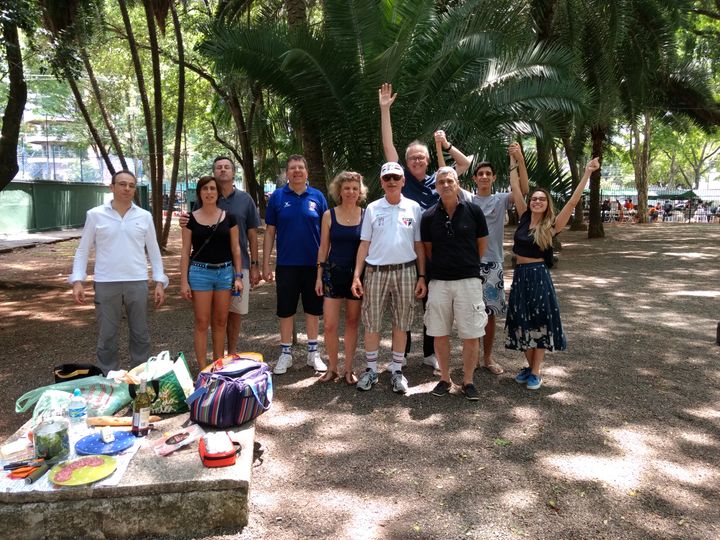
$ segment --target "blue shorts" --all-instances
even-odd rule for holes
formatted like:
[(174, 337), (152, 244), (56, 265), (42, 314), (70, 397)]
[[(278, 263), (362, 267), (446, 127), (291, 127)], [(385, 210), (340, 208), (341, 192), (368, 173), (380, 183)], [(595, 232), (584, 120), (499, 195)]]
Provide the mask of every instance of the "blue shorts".
[(222, 268), (208, 268), (206, 263), (196, 262), (191, 261), (189, 266), (188, 281), (192, 291), (204, 291), (227, 290), (232, 289), (234, 278), (234, 268), (231, 262), (223, 263)]

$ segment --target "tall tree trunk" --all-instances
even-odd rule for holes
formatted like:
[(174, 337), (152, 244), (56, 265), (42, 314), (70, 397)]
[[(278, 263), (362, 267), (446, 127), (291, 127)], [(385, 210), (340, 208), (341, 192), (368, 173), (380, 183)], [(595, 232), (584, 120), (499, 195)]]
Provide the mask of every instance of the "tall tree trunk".
[(94, 142), (98, 148), (111, 175), (115, 174), (115, 169), (111, 161), (107, 150), (88, 111), (73, 75), (69, 70), (65, 70), (65, 77), (70, 87), (78, 107), (84, 119), (88, 129)]
[(173, 3), (170, 8), (178, 51), (178, 87), (177, 110), (173, 157), (173, 162), (170, 180), (170, 186), (168, 202), (168, 213), (164, 225), (160, 244), (163, 248), (167, 246), (168, 238), (173, 215), (180, 161), (182, 136), (184, 120), (185, 84), (184, 47), (182, 32), (179, 19)]
[(153, 184), (152, 202), (153, 218), (159, 243), (162, 236), (162, 216), (164, 163), (163, 121), (162, 98), (162, 80), (160, 70), (160, 62), (156, 23), (150, 0), (144, 0), (143, 3), (145, 11), (151, 55), (151, 59), (153, 78), (154, 118), (155, 122), (155, 146), (156, 150), (155, 163), (156, 172)]
[(17, 158), (17, 147), (23, 113), (27, 97), (27, 86), (23, 72), (22, 52), (20, 45), (17, 25), (6, 19), (2, 24), (2, 33), (9, 74), (9, 80), (8, 97), (2, 121), (2, 127), (0, 133), (0, 192), (14, 179), (19, 170)]
[[(327, 182), (322, 149), (322, 143), (317, 126), (313, 125), (309, 119), (304, 116), (302, 109), (299, 111), (300, 119), (300, 130), (303, 147), (303, 152), (308, 164), (309, 180), (312, 186), (320, 190), (327, 197)], [(285, 5), (288, 15), (288, 27), (295, 28), (307, 23), (306, 5), (305, 0), (285, 0)]]
[(81, 46), (80, 54), (85, 67), (92, 90), (106, 128), (112, 142), (115, 153), (117, 155), (123, 170), (128, 170), (127, 163), (114, 125), (107, 110), (96, 78), (85, 48)]
[[(600, 238), (604, 237), (604, 229), (601, 217), (600, 204), (600, 168), (592, 173), (590, 180), (590, 208), (588, 230), (588, 238)], [(600, 158), (601, 163), (603, 154), (605, 141), (607, 137), (608, 127), (603, 125), (595, 125), (591, 128), (592, 156)]]
[[(142, 108), (147, 137), (149, 167), (146, 163), (146, 169), (149, 169), (151, 178), (151, 185), (154, 185), (156, 176), (156, 154), (155, 139), (153, 127), (153, 118), (148, 99), (141, 62), (139, 56), (137, 44), (135, 39), (125, 0), (118, 0), (118, 4), (120, 8), (136, 77), (138, 84), (138, 91), (141, 101)], [(156, 234), (160, 232), (156, 224)]]
[(651, 132), (651, 117), (647, 112), (643, 114), (643, 121), (642, 136), (635, 120), (631, 126), (631, 132), (633, 143), (632, 153), (636, 188), (638, 195), (637, 223), (646, 223), (648, 210), (647, 206), (648, 190), (649, 151)]
[[(576, 188), (580, 181), (577, 159), (571, 137), (565, 136), (562, 139), (564, 150), (568, 160), (568, 164), (572, 180), (572, 190)], [(570, 229), (575, 231), (586, 230), (587, 226), (584, 222), (584, 206), (581, 198), (576, 207), (575, 212)]]
[[(254, 163), (254, 155), (250, 138), (250, 128), (246, 122), (241, 103), (236, 91), (233, 89), (228, 92), (228, 105), (235, 124), (237, 136), (240, 148), (240, 164), (243, 170), (243, 175), (246, 185), (246, 189), (253, 200), (258, 204), (260, 199), (257, 178)], [(249, 113), (249, 121), (252, 121), (252, 117), (255, 113), (255, 107), (253, 104)]]

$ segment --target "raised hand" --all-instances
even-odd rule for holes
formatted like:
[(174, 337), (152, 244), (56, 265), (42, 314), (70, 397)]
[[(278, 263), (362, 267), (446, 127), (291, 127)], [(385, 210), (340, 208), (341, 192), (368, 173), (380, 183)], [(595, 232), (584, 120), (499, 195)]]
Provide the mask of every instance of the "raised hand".
[(592, 174), (592, 173), (600, 168), (599, 157), (594, 157), (596, 158), (591, 159), (586, 166), (586, 171)]
[(514, 142), (509, 145), (508, 150), (508, 155), (516, 162), (520, 162), (524, 160), (524, 157), (520, 146), (518, 142)]
[(397, 93), (393, 94), (392, 91), (392, 83), (384, 83), (379, 90), (379, 104), (381, 108), (389, 108), (394, 102), (397, 96)]

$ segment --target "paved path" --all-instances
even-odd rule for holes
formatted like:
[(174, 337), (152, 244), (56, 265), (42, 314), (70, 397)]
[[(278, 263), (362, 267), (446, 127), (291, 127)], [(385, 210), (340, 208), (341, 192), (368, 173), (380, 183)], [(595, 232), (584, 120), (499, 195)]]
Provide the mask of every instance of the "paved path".
[(82, 233), (82, 228), (69, 229), (53, 231), (46, 231), (35, 233), (0, 233), (0, 253), (4, 253), (9, 252), (15, 249), (32, 247), (42, 244), (50, 244), (80, 237)]

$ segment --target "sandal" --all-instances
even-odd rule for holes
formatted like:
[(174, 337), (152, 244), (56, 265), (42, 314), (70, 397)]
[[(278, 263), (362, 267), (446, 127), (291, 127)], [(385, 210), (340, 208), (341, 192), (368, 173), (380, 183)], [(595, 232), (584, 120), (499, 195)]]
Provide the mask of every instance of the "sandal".
[(339, 378), (339, 374), (335, 371), (327, 370), (319, 379), (318, 377), (318, 382), (323, 383), (330, 382), (334, 382)]
[(503, 373), (504, 373), (504, 369), (498, 364), (493, 362), (492, 364), (488, 365), (483, 365), (482, 367), (494, 375), (499, 375)]
[(358, 379), (357, 377), (353, 371), (346, 371), (344, 375), (344, 378), (346, 385), (350, 386), (354, 386), (358, 383)]

